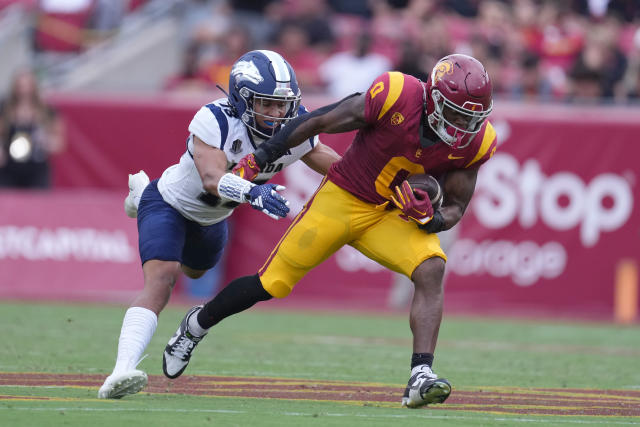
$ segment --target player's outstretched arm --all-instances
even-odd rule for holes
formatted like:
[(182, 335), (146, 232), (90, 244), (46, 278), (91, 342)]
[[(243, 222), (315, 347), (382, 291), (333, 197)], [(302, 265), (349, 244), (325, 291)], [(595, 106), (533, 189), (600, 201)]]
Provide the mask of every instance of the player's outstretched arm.
[(203, 184), (204, 189), (211, 194), (218, 195), (217, 188), (220, 178), (226, 173), (227, 159), (225, 153), (221, 150), (215, 147), (209, 145), (204, 142), (198, 137), (194, 135), (193, 147), (194, 147), (193, 159)]
[(271, 184), (256, 185), (238, 176), (226, 172), (227, 159), (224, 152), (203, 142), (200, 138), (194, 135), (194, 162), (202, 180), (204, 189), (211, 194), (217, 195), (223, 199), (239, 203), (249, 203), (252, 208), (259, 210), (274, 219), (285, 217), (289, 211), (288, 201), (277, 192), (284, 190), (283, 186)]
[(322, 133), (342, 133), (362, 128), (366, 125), (365, 116), (365, 94), (356, 93), (336, 103), (322, 107), (307, 114), (302, 115), (291, 121), (271, 139), (262, 143), (254, 153), (254, 157), (258, 167), (262, 168), (266, 163), (275, 161), (284, 154), (287, 150), (300, 144), (309, 138)]

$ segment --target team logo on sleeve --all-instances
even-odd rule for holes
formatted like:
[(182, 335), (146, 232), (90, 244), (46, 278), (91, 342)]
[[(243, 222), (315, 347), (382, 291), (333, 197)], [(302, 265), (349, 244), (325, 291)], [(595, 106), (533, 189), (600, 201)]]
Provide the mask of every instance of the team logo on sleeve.
[(394, 125), (399, 125), (404, 121), (404, 117), (400, 112), (396, 112), (392, 115), (391, 120), (391, 124)]

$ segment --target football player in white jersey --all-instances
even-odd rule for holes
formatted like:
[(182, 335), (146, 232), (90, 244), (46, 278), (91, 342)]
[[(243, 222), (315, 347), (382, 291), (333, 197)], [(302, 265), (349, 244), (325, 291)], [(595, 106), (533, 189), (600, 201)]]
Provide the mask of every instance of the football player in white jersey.
[(292, 66), (276, 52), (265, 50), (247, 52), (235, 62), (230, 73), (228, 98), (219, 99), (202, 107), (190, 123), (186, 150), (178, 163), (166, 169), (160, 179), (149, 182), (143, 171), (129, 177), (130, 194), (125, 201), (125, 210), (130, 217), (137, 217), (140, 254), (144, 276), (144, 287), (125, 314), (120, 334), (115, 367), (98, 392), (98, 398), (118, 398), (139, 392), (147, 385), (147, 374), (136, 368), (156, 329), (158, 315), (167, 304), (173, 287), (181, 272), (192, 278), (199, 278), (219, 261), (227, 239), (227, 218), (239, 204), (246, 203), (275, 219), (287, 216), (289, 203), (277, 192), (285, 187), (264, 183), (284, 167), (300, 159), (319, 174), (325, 174), (332, 163), (341, 157), (314, 137), (289, 152), (270, 165), (252, 183), (230, 172), (238, 161), (255, 150), (260, 143), (270, 137), (289, 120), (307, 111), (300, 105), (301, 95)]

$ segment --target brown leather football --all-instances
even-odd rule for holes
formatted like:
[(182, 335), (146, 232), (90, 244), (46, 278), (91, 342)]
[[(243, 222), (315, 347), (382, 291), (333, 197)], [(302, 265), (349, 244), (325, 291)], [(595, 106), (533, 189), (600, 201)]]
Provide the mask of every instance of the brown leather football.
[(417, 188), (425, 191), (429, 196), (432, 205), (435, 211), (441, 207), (443, 200), (443, 193), (440, 185), (434, 177), (428, 174), (416, 174), (408, 177), (407, 180), (412, 188)]

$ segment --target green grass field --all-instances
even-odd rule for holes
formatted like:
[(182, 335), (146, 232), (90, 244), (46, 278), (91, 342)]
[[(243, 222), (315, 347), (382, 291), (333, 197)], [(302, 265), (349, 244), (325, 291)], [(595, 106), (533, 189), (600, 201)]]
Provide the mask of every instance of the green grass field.
[[(114, 402), (96, 399), (97, 388), (113, 366), (124, 307), (89, 305), (0, 303), (0, 317), (3, 327), (0, 366), (0, 373), (31, 372), (87, 376), (85, 382), (42, 385), (0, 381), (0, 426), (100, 426), (127, 425), (172, 426), (317, 426), (426, 425), (469, 426), (518, 425), (640, 425), (640, 392), (640, 330), (637, 325), (628, 327), (609, 325), (476, 318), (444, 317), (433, 370), (450, 380), (455, 390), (447, 404), (419, 410), (400, 408), (399, 401), (410, 370), (411, 338), (406, 315), (280, 312), (258, 308), (228, 319), (216, 327), (199, 346), (184, 376), (221, 376), (294, 379), (304, 386), (332, 382), (357, 383), (351, 402), (340, 399), (309, 400), (273, 398), (265, 388), (264, 398), (217, 396), (203, 394), (191, 395), (188, 391), (172, 392), (168, 380), (151, 377), (149, 391)], [(537, 389), (589, 389), (597, 396), (600, 390), (625, 390), (624, 403), (631, 410), (617, 413), (615, 407), (598, 414), (581, 413), (540, 415), (536, 410)], [(161, 357), (163, 348), (188, 307), (171, 306), (160, 316), (158, 329), (147, 350), (149, 355), (139, 366), (151, 376), (162, 374)], [(531, 403), (512, 407), (513, 413), (470, 405), (456, 397), (481, 393), (498, 391), (502, 400), (512, 395), (531, 393)], [(383, 386), (393, 394), (392, 402), (358, 401), (358, 388), (376, 387), (370, 382)], [(601, 407), (597, 399), (589, 403), (593, 409)], [(563, 394), (555, 390), (553, 400)]]

